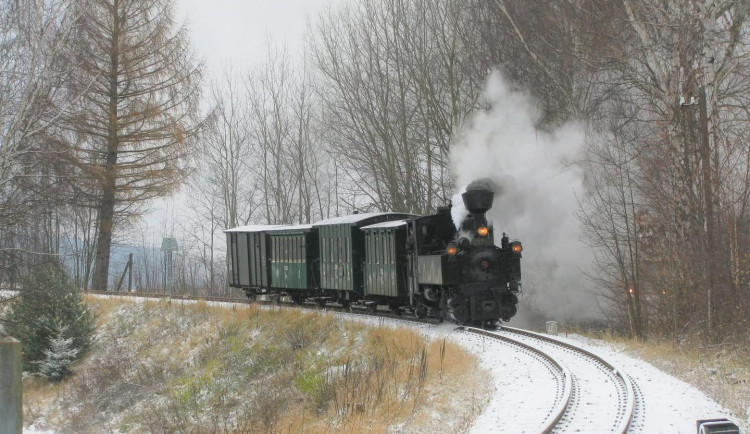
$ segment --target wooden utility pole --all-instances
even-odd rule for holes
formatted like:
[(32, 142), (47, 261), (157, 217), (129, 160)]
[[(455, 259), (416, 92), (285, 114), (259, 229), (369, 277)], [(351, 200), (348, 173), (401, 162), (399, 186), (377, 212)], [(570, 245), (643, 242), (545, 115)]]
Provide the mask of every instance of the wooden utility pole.
[(126, 274), (128, 274), (128, 292), (131, 292), (132, 286), (132, 270), (133, 254), (130, 252), (126, 266), (117, 284), (116, 291), (119, 292), (121, 288)]
[(698, 110), (699, 108), (699, 127), (700, 149), (704, 196), (705, 216), (706, 246), (704, 257), (706, 269), (707, 287), (707, 310), (708, 332), (710, 339), (713, 335), (712, 324), (712, 296), (714, 281), (714, 268), (716, 252), (715, 245), (713, 207), (714, 199), (712, 190), (710, 152), (706, 95), (705, 87), (700, 85), (699, 90)]

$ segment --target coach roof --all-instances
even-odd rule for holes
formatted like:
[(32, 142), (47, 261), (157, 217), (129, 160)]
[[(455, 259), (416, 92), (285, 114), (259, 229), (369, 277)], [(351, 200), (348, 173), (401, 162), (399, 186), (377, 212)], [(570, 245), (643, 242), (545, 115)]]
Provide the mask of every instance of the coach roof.
[(279, 228), (283, 228), (283, 225), (247, 225), (245, 226), (241, 226), (225, 230), (224, 232), (257, 232), (266, 231)]
[(355, 224), (370, 219), (381, 217), (386, 218), (390, 216), (394, 219), (401, 219), (410, 217), (412, 215), (404, 213), (382, 212), (375, 213), (369, 213), (355, 214), (337, 217), (325, 220), (316, 223), (312, 226), (338, 225), (339, 224)]

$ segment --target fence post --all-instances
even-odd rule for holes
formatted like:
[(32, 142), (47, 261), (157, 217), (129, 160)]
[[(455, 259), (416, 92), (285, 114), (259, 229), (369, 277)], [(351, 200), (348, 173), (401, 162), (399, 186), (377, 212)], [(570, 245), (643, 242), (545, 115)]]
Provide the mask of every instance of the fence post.
[(21, 343), (17, 340), (8, 336), (2, 336), (0, 333), (0, 433), (18, 434), (22, 433), (23, 420), (22, 403), (22, 385), (21, 374), (22, 370), (21, 359)]

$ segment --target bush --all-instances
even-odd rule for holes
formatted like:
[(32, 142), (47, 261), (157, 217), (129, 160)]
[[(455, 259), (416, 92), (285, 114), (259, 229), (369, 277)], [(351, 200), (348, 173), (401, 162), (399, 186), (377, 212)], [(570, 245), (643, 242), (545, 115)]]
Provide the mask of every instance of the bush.
[[(22, 342), (24, 370), (30, 372), (40, 372), (40, 368), (45, 367), (43, 374), (49, 374), (50, 378), (61, 379), (70, 372), (69, 367), (73, 360), (82, 356), (91, 347), (95, 326), (95, 319), (83, 301), (80, 293), (70, 279), (64, 268), (57, 262), (50, 262), (40, 266), (23, 278), (19, 296), (12, 304), (2, 320), (6, 332)], [(50, 369), (55, 365), (60, 369)]]

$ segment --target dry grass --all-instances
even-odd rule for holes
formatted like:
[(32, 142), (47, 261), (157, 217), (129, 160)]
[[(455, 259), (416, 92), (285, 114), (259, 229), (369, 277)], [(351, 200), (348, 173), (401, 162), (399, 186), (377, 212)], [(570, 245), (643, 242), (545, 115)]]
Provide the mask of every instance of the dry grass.
[(474, 357), (448, 341), (429, 341), (412, 330), (368, 326), (319, 313), (302, 314), (293, 310), (250, 307), (219, 307), (203, 303), (137, 302), (90, 297), (89, 302), (98, 315), (100, 326), (94, 351), (77, 366), (75, 377), (54, 386), (33, 377), (25, 380), (26, 422), (67, 432), (98, 432), (119, 430), (129, 432), (280, 432), (339, 432), (366, 431), (433, 432), (437, 430), (465, 431), (487, 401), (490, 391)]
[(672, 341), (656, 340), (642, 341), (605, 334), (596, 337), (617, 344), (636, 356), (649, 362), (660, 369), (698, 388), (735, 414), (743, 421), (750, 421), (750, 355), (750, 349), (742, 345), (729, 345), (703, 346), (688, 344), (675, 345)]

